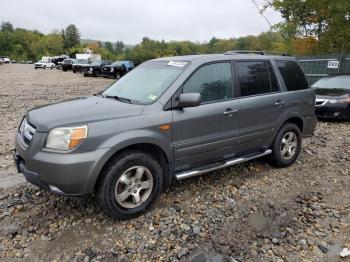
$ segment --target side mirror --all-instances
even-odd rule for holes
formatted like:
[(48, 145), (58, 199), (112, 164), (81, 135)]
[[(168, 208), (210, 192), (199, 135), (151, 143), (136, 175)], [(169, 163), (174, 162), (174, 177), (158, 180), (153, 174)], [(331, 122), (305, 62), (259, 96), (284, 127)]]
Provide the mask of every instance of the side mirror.
[(182, 94), (179, 96), (178, 103), (177, 107), (179, 108), (183, 108), (196, 107), (200, 105), (201, 103), (201, 95), (198, 93), (184, 93), (186, 94)]

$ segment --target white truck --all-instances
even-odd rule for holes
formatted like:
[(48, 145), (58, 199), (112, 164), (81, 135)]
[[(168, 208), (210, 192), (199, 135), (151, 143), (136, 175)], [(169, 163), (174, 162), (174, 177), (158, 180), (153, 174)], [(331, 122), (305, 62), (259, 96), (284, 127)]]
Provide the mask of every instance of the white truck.
[(76, 59), (82, 59), (86, 60), (90, 63), (97, 61), (100, 61), (101, 59), (101, 55), (99, 54), (83, 53), (85, 54), (76, 54)]

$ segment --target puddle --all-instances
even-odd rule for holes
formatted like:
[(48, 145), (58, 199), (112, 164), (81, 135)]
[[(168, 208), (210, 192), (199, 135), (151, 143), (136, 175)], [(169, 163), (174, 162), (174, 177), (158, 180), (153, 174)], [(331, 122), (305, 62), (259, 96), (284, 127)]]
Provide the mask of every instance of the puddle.
[(330, 246), (330, 247), (326, 255), (327, 259), (330, 261), (335, 261), (333, 262), (344, 260), (342, 261), (346, 261), (346, 258), (345, 260), (340, 257), (339, 255), (342, 250), (342, 247), (338, 244), (337, 244)]
[(257, 213), (253, 213), (248, 216), (248, 224), (256, 229), (260, 230), (264, 228), (269, 222), (270, 220), (269, 218), (262, 215), (262, 214)]
[(193, 262), (223, 262), (224, 260), (223, 256), (222, 255), (215, 252), (213, 248), (201, 247), (197, 249), (192, 256), (190, 256), (188, 261)]

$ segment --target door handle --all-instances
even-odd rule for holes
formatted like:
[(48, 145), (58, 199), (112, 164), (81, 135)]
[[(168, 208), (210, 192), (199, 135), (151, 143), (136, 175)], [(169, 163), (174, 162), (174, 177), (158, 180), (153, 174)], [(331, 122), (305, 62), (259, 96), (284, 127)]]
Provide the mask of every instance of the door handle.
[(238, 112), (238, 110), (228, 109), (224, 112), (224, 115), (228, 115), (237, 114)]
[(283, 101), (279, 100), (275, 102), (274, 105), (278, 107), (280, 107), (284, 105), (285, 103), (285, 101)]

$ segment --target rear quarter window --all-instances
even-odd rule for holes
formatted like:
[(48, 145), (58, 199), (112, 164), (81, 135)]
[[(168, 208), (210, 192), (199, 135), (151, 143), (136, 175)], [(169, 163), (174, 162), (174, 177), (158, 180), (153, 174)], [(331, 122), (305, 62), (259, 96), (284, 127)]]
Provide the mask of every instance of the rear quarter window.
[(293, 61), (292, 61), (279, 60), (275, 61), (278, 68), (282, 76), (288, 91), (294, 91), (308, 89), (309, 86), (305, 76), (303, 72), (297, 62)]

